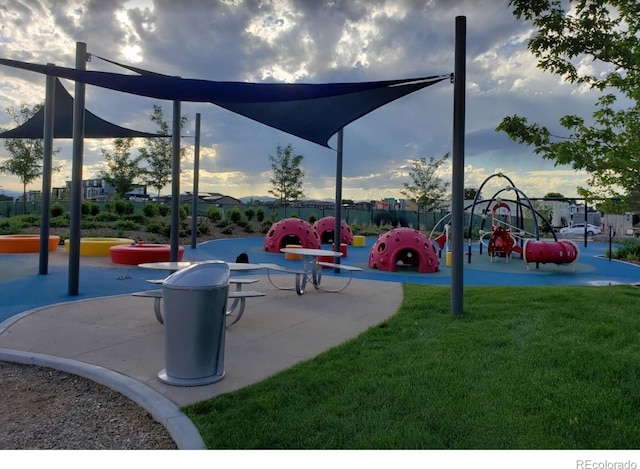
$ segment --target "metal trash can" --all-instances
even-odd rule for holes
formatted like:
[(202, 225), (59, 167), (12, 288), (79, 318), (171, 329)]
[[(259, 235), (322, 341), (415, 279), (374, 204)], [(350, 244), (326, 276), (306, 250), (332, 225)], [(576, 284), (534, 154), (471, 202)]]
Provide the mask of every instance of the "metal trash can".
[(169, 276), (163, 283), (163, 299), (165, 342), (165, 368), (158, 373), (159, 379), (165, 383), (177, 386), (195, 386), (211, 384), (224, 378), (225, 317), (230, 273), (228, 264), (221, 261), (211, 261), (192, 265)]

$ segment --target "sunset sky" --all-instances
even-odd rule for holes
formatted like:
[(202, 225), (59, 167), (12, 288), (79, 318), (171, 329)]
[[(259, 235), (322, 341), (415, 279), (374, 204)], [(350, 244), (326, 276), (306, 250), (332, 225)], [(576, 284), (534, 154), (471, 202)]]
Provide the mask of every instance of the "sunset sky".
[[(540, 197), (551, 191), (575, 197), (577, 185), (585, 185), (586, 175), (535, 156), (530, 148), (518, 145), (494, 130), (504, 116), (519, 114), (561, 133), (557, 119), (571, 112), (589, 117), (596, 95), (537, 69), (535, 60), (525, 47), (533, 31), (531, 25), (515, 19), (507, 1), (493, 0), (317, 0), (158, 0), (63, 0), (4, 0), (0, 5), (0, 57), (29, 62), (74, 67), (76, 42), (86, 42), (89, 53), (163, 74), (219, 81), (311, 83), (369, 81), (453, 73), (455, 17), (463, 14), (467, 19), (467, 53), (465, 187), (478, 187), (489, 175), (502, 171), (529, 197)], [(444, 81), (385, 106), (347, 126), (344, 131), (343, 199), (366, 200), (399, 197), (414, 158), (439, 156), (452, 150), (453, 84)], [(182, 113), (189, 118), (183, 141), (188, 153), (182, 165), (181, 191), (191, 191), (193, 178), (193, 138), (196, 112), (202, 114), (200, 192), (219, 192), (236, 197), (268, 195), (271, 168), (268, 155), (275, 155), (277, 145), (292, 145), (296, 153), (304, 154), (304, 191), (307, 198), (328, 199), (335, 197), (336, 152), (255, 122), (210, 104), (182, 103)], [(172, 103), (86, 86), (86, 109), (118, 125), (153, 132), (157, 130), (150, 120), (153, 104), (162, 104), (167, 121), (171, 121)], [(6, 129), (14, 127), (5, 109), (23, 103), (34, 104), (44, 102), (44, 76), (1, 66), (0, 95), (0, 126)], [(110, 140), (85, 140), (83, 179), (95, 177), (104, 164), (100, 149), (111, 146)], [(54, 147), (62, 149), (55, 159), (64, 168), (52, 178), (54, 187), (63, 186), (71, 174), (71, 140), (55, 140)], [(18, 177), (1, 174), (0, 191), (22, 191)], [(94, 57), (86, 69), (130, 73)], [(448, 163), (441, 176), (450, 180), (451, 168)], [(73, 82), (63, 81), (72, 95)], [(0, 145), (0, 159), (9, 155)], [(29, 189), (41, 189), (39, 179)], [(336, 149), (335, 136), (329, 144)]]

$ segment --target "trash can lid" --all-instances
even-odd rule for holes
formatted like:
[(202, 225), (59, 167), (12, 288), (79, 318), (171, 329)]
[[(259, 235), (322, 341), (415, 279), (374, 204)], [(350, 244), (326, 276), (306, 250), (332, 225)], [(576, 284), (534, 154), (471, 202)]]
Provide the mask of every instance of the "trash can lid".
[(163, 283), (163, 287), (182, 289), (194, 289), (227, 286), (229, 282), (230, 272), (228, 264), (222, 261), (205, 261), (190, 266), (174, 273), (165, 279)]

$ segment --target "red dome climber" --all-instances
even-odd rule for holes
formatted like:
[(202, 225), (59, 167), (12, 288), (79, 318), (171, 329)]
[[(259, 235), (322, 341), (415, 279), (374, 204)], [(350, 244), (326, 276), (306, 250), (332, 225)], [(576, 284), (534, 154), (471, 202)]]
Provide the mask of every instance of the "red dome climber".
[[(321, 243), (325, 243), (334, 242), (335, 217), (331, 216), (327, 216), (316, 221), (313, 226), (317, 233)], [(351, 245), (353, 242), (353, 233), (345, 220), (341, 220), (341, 244)]]
[(296, 218), (286, 218), (274, 223), (265, 236), (264, 245), (264, 249), (268, 252), (279, 253), (281, 248), (283, 248), (290, 244), (302, 246), (304, 248), (319, 249), (321, 246), (317, 233), (311, 224), (303, 220)]
[(369, 267), (381, 270), (395, 272), (398, 261), (406, 265), (417, 266), (420, 273), (429, 273), (436, 272), (439, 267), (439, 259), (435, 247), (427, 236), (421, 232), (415, 229), (403, 227), (395, 229), (381, 235), (374, 244), (370, 252), (369, 261)]

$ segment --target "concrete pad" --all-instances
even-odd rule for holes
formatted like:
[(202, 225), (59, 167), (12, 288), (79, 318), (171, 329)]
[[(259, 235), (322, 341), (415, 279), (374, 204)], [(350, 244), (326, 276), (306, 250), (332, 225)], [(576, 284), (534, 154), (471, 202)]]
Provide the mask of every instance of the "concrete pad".
[(260, 276), (260, 281), (251, 288), (267, 293), (265, 297), (249, 299), (243, 318), (225, 331), (225, 377), (217, 383), (194, 387), (171, 386), (160, 381), (157, 376), (165, 363), (164, 327), (155, 320), (152, 299), (123, 295), (63, 303), (41, 308), (19, 317), (0, 332), (0, 348), (51, 355), (98, 366), (125, 375), (149, 386), (179, 406), (185, 405), (238, 389), (266, 378), (295, 364), (313, 357), (356, 336), (367, 329), (385, 320), (396, 312), (402, 302), (402, 285), (398, 283), (354, 279), (347, 289), (336, 294), (310, 288), (301, 296), (292, 291), (283, 291), (272, 286), (265, 277)]

